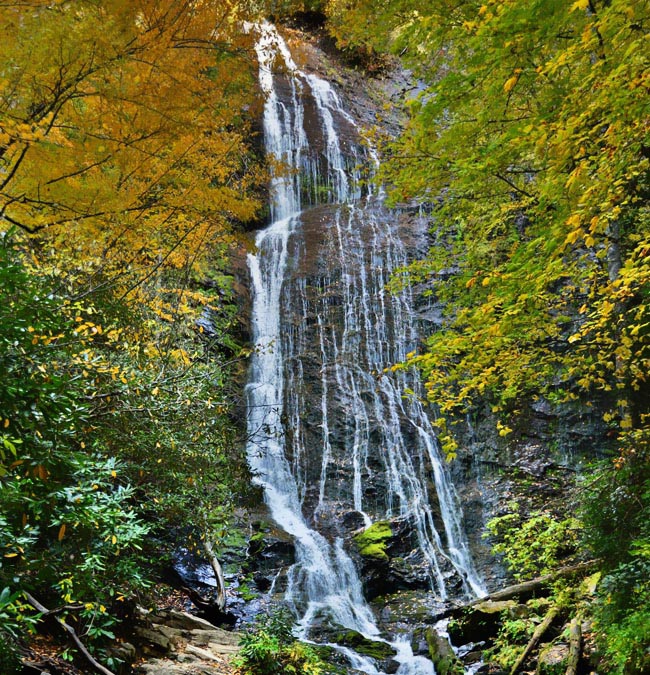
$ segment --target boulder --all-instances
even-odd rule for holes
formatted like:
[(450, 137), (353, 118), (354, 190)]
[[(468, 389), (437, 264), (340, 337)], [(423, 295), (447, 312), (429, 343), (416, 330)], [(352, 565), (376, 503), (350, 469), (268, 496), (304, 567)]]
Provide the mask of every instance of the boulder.
[(435, 628), (427, 628), (425, 634), (429, 655), (434, 665), (436, 674), (439, 675), (463, 675), (464, 671), (464, 667), (455, 654), (447, 638), (436, 631)]
[(566, 671), (569, 657), (569, 645), (562, 642), (557, 643), (544, 645), (540, 648), (536, 673), (538, 675), (564, 675)]

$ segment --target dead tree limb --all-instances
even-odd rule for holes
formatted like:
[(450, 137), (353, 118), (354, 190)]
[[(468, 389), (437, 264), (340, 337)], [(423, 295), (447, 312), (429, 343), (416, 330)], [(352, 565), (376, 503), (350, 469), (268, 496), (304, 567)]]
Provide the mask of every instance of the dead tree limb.
[[(81, 653), (87, 660), (95, 670), (103, 675), (114, 675), (114, 673), (105, 667), (95, 659), (82, 642), (73, 628), (58, 616), (54, 615), (54, 617), (70, 637)], [(31, 606), (44, 615), (52, 615), (52, 613), (30, 594), (25, 591), (25, 597)]]
[(222, 568), (214, 553), (212, 545), (210, 541), (207, 538), (203, 543), (204, 549), (206, 553), (214, 574), (216, 582), (216, 606), (220, 612), (224, 612), (226, 603), (225, 586), (225, 581)]
[(225, 581), (222, 568), (213, 550), (212, 543), (206, 539), (203, 542), (203, 548), (215, 578), (216, 590), (211, 596), (204, 595), (194, 588), (184, 585), (180, 587), (182, 591), (186, 593), (194, 605), (201, 611), (206, 613), (210, 613), (216, 610), (222, 614), (225, 612), (226, 601), (225, 586)]
[(487, 601), (501, 601), (515, 599), (523, 600), (533, 597), (537, 594), (543, 592), (545, 588), (558, 579), (588, 572), (595, 567), (598, 561), (594, 560), (560, 568), (552, 573), (538, 577), (532, 580), (509, 586), (484, 597), (473, 600), (466, 604), (453, 606), (436, 615), (436, 620), (452, 617), (460, 615), (466, 610)]
[(574, 616), (571, 622), (569, 632), (569, 653), (567, 661), (567, 668), (564, 675), (576, 675), (581, 652), (582, 640), (581, 623), (578, 616)]
[(535, 630), (530, 640), (510, 671), (510, 675), (515, 675), (520, 669), (533, 650), (534, 650), (541, 638), (551, 625), (558, 615), (560, 610), (559, 606), (553, 606), (547, 613), (542, 622)]

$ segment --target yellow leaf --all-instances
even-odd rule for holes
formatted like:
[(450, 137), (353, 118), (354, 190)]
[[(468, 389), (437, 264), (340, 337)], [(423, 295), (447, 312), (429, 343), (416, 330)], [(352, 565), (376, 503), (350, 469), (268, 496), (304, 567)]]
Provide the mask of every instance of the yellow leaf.
[(62, 541), (65, 535), (66, 529), (66, 525), (67, 524), (63, 523), (60, 528), (58, 534), (58, 541)]
[(514, 88), (518, 81), (520, 75), (516, 74), (511, 77), (504, 83), (503, 88), (506, 93), (508, 93)]
[(589, 0), (576, 0), (571, 7), (570, 10), (572, 12), (576, 10), (586, 10), (589, 5)]
[(112, 544), (115, 545), (117, 543), (117, 539), (116, 535), (113, 535), (111, 539)]
[(5, 418), (3, 426), (6, 428), (8, 427), (10, 423), (9, 419)]

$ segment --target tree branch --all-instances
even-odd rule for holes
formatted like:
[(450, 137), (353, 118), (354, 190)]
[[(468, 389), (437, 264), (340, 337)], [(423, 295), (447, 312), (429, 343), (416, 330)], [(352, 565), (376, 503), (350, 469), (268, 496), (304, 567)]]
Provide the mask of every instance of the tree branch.
[[(60, 624), (75, 644), (79, 650), (95, 670), (103, 675), (116, 675), (112, 672), (96, 660), (81, 641), (76, 632), (72, 627), (59, 617), (55, 616), (56, 621)], [(45, 607), (29, 593), (25, 592), (26, 601), (39, 612), (45, 616), (52, 615), (55, 610), (49, 610)]]

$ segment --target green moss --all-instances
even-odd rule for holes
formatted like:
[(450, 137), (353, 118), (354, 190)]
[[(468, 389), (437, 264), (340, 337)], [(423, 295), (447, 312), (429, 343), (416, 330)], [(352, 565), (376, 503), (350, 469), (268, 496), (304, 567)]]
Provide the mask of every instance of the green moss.
[(359, 552), (362, 556), (386, 561), (390, 558), (386, 552), (387, 542), (393, 535), (389, 521), (378, 521), (354, 536), (354, 540)]
[(344, 630), (334, 635), (334, 642), (349, 647), (362, 654), (378, 660), (393, 658), (396, 654), (395, 649), (390, 645), (384, 642), (371, 640), (354, 630)]

